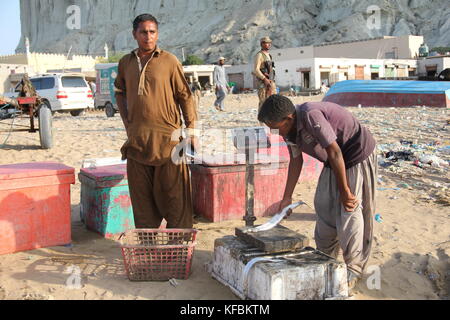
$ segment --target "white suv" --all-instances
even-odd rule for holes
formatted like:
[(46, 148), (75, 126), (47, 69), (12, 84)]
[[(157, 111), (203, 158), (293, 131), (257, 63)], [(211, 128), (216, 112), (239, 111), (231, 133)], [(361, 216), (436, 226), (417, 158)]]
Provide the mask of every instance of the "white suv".
[[(94, 109), (94, 103), (93, 94), (83, 74), (71, 73), (56, 73), (52, 74), (46, 74), (30, 77), (32, 83), (40, 97), (43, 99), (44, 103), (48, 105), (52, 112), (70, 112), (72, 116), (78, 116), (82, 114), (86, 108), (90, 108)], [(19, 91), (20, 82), (13, 91), (15, 92), (4, 95), (12, 98), (16, 98)]]

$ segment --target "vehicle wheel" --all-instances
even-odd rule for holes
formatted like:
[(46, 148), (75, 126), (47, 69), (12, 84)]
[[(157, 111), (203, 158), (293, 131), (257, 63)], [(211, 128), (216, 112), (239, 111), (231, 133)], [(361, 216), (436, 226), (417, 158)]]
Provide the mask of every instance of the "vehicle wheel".
[(52, 120), (52, 114), (50, 109), (46, 104), (42, 104), (39, 109), (38, 113), (39, 119), (39, 131), (41, 147), (44, 149), (50, 149), (53, 147)]
[(76, 110), (70, 111), (70, 113), (72, 116), (77, 117), (83, 114), (84, 114), (85, 110), (81, 109), (82, 110)]
[[(51, 111), (52, 116), (55, 116), (56, 115), (56, 111), (53, 111), (51, 107), (50, 102), (46, 100), (45, 100), (41, 102), (43, 103), (42, 104), (48, 107)], [(38, 117), (38, 114), (35, 116)]]
[(108, 118), (111, 118), (115, 116), (116, 111), (114, 109), (113, 105), (111, 103), (107, 103), (105, 106), (105, 112)]

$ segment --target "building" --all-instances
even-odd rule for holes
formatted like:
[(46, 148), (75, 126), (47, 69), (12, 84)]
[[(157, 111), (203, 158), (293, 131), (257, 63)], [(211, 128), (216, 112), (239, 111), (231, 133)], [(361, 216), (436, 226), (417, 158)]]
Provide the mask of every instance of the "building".
[(314, 58), (312, 59), (304, 59), (276, 62), (277, 70), (276, 84), (282, 88), (299, 87), (304, 90), (313, 89), (319, 89), (323, 83), (329, 86), (341, 81), (348, 80), (364, 80), (387, 79), (402, 79), (416, 76), (417, 72), (417, 60), (409, 59), (362, 59), (340, 58)]
[(353, 58), (357, 59), (361, 58), (372, 59), (416, 59), (419, 55), (419, 48), (424, 42), (423, 36), (416, 36), (409, 35), (400, 37), (386, 36), (376, 38), (360, 40), (339, 42), (335, 43), (330, 43), (314, 46), (314, 58), (328, 58), (332, 57), (339, 58)]
[[(384, 78), (391, 79), (401, 79), (417, 75), (419, 48), (424, 42), (423, 36), (406, 36), (396, 37), (387, 36), (377, 38), (333, 43), (295, 48), (272, 50), (271, 54), (276, 64), (276, 83), (283, 91), (293, 86), (299, 90), (310, 90), (319, 89), (323, 82), (330, 86), (339, 81), (356, 79), (367, 80)], [(233, 66), (227, 69), (227, 73), (230, 78), (239, 80), (239, 89), (250, 88), (255, 88), (255, 80), (252, 74), (253, 61), (247, 65)]]
[(34, 53), (19, 53), (19, 54), (0, 56), (0, 64), (14, 64), (27, 65), (33, 68), (34, 71), (38, 74), (46, 73), (52, 70), (81, 70), (81, 72), (90, 72), (95, 71), (95, 65), (98, 59), (90, 56), (74, 55), (67, 59), (66, 55), (60, 54)]
[(201, 84), (202, 88), (210, 88), (214, 85), (213, 76), (215, 65), (192, 65), (188, 66), (183, 66), (184, 73), (186, 78), (192, 81), (194, 78), (198, 79), (199, 83)]
[(418, 61), (418, 73), (419, 77), (435, 77), (439, 75), (443, 70), (450, 68), (450, 55), (446, 55), (444, 56), (434, 56), (423, 58)]
[[(87, 55), (73, 55), (68, 57), (63, 54), (53, 54), (30, 52), (30, 46), (28, 38), (26, 38), (25, 43), (26, 52), (17, 54), (0, 56), (0, 64), (28, 66), (27, 67), (36, 74), (52, 73), (75, 72), (84, 73), (86, 76), (95, 78), (95, 65), (102, 57), (94, 57)], [(107, 47), (105, 47), (106, 56), (108, 55), (107, 51)]]
[(76, 72), (85, 74), (87, 80), (95, 80), (95, 66), (99, 58), (99, 57), (94, 58), (90, 56), (75, 55), (67, 59), (66, 55), (60, 54), (32, 53), (28, 52), (11, 55), (0, 56), (0, 93), (8, 91), (18, 83), (22, 78), (24, 73), (28, 73), (29, 76), (48, 73)]
[(253, 74), (253, 63), (245, 65), (235, 65), (227, 67), (226, 70), (229, 82), (233, 82), (236, 83), (236, 87), (240, 92), (253, 89), (257, 87), (256, 78)]
[(65, 55), (61, 54), (31, 53), (22, 53), (18, 54), (0, 56), (0, 64), (3, 70), (0, 70), (0, 92), (8, 91), (12, 87), (23, 77), (23, 73), (28, 73), (30, 76), (38, 74), (50, 73), (73, 72), (83, 73), (86, 77), (95, 77), (95, 65), (97, 62), (96, 58), (89, 56), (79, 56), (75, 55), (68, 59)]
[(0, 64), (0, 94), (8, 92), (16, 86), (18, 82), (22, 79), (24, 74), (26, 73), (30, 75), (34, 75), (35, 73), (32, 67), (22, 64)]

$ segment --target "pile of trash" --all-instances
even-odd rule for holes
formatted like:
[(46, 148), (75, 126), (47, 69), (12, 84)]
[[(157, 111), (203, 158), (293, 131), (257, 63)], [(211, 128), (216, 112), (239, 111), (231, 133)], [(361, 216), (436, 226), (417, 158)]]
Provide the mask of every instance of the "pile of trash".
[(409, 141), (401, 140), (400, 142), (393, 144), (382, 144), (378, 146), (378, 150), (381, 155), (379, 158), (379, 165), (383, 168), (389, 168), (393, 165), (392, 172), (400, 171), (393, 168), (405, 167), (407, 165), (412, 165), (421, 169), (433, 168), (435, 169), (440, 168), (446, 170), (448, 170), (450, 163), (449, 159), (450, 157), (450, 145), (443, 146), (438, 143), (423, 144), (419, 144)]
[(378, 159), (379, 167), (383, 170), (394, 173), (399, 175), (402, 181), (398, 186), (397, 190), (404, 189), (414, 190), (415, 189), (420, 190), (419, 196), (419, 200), (424, 201), (434, 201), (446, 206), (450, 206), (450, 184), (448, 179), (450, 166), (450, 146), (438, 143), (422, 144), (418, 144), (411, 141), (400, 140), (402, 141), (392, 144), (382, 144), (378, 146), (378, 151), (379, 155)]

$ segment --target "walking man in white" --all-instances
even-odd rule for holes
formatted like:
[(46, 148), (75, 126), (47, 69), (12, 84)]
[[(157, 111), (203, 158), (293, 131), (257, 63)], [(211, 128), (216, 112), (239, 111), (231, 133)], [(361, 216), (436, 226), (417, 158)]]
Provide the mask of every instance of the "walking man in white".
[(226, 79), (226, 76), (224, 64), (226, 59), (222, 56), (219, 60), (219, 64), (215, 67), (214, 74), (214, 79), (216, 96), (217, 98), (213, 106), (219, 111), (225, 111), (224, 101), (230, 88)]

